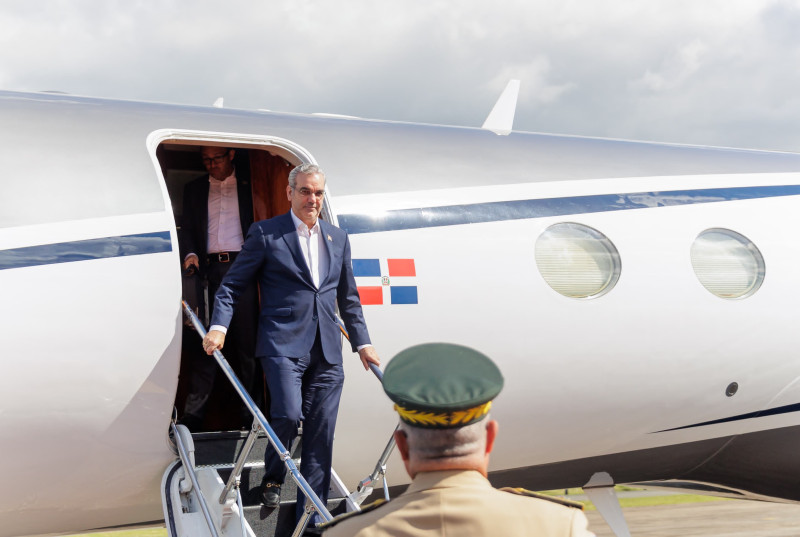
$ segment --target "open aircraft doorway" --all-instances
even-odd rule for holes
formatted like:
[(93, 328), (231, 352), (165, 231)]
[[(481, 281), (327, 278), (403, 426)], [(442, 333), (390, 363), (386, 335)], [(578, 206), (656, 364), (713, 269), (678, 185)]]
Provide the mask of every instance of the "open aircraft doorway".
[[(200, 136), (196, 133), (175, 135), (160, 140), (156, 146), (155, 155), (163, 176), (171, 204), (179, 240), (186, 228), (184, 209), (184, 195), (186, 184), (210, 175), (202, 162), (201, 148), (209, 147), (232, 150), (234, 167), (237, 181), (251, 195), (253, 222), (263, 220), (287, 212), (290, 206), (285, 191), (289, 171), (298, 164), (309, 161), (308, 155), (281, 145), (243, 143), (229, 136)], [(195, 420), (191, 428), (196, 432), (235, 430), (250, 427), (249, 414), (243, 415), (242, 403), (231, 386), (221, 374), (217, 374), (205, 405), (204, 414), (199, 422)], [(214, 361), (203, 352), (200, 339), (194, 329), (185, 323), (182, 336), (179, 382), (175, 402), (178, 420), (183, 420), (194, 371), (202, 361)], [(204, 275), (195, 271), (186, 271), (180, 266), (183, 294), (208, 329), (213, 295), (209, 293), (208, 281)], [(268, 409), (269, 397), (260, 364), (255, 359), (255, 367), (252, 396), (266, 414)], [(187, 253), (182, 246), (180, 256), (182, 263)], [(202, 259), (200, 263), (208, 263), (207, 259)]]

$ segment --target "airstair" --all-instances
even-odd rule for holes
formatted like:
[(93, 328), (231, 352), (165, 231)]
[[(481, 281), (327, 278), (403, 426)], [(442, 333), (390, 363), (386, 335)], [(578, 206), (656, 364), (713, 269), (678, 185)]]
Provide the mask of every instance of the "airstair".
[[(312, 515), (318, 513), (320, 520), (327, 521), (339, 513), (360, 510), (360, 506), (373, 492), (376, 485), (382, 484), (384, 498), (389, 500), (389, 491), (385, 477), (386, 463), (394, 447), (394, 441), (391, 437), (371, 473), (361, 481), (353, 492), (349, 491), (333, 469), (331, 477), (331, 489), (328, 502), (324, 505), (311, 489), (299, 470), (299, 443), (303, 441), (301, 432), (294, 446), (283, 446), (263, 414), (246, 391), (222, 353), (216, 350), (213, 357), (254, 418), (249, 432), (192, 433), (184, 426), (173, 421), (170, 426), (170, 439), (177, 457), (166, 470), (162, 479), (161, 490), (165, 521), (169, 537), (289, 537), (300, 537), (306, 530)], [(263, 455), (267, 448), (276, 449), (288, 470), (288, 478), (283, 486), (280, 506), (274, 509), (261, 505), (261, 489), (264, 472)], [(185, 301), (183, 311), (201, 338), (206, 334), (204, 326)], [(298, 488), (306, 495), (305, 514), (295, 526), (295, 499)], [(370, 366), (380, 381), (383, 375), (377, 366)], [(343, 334), (347, 335), (340, 321)]]

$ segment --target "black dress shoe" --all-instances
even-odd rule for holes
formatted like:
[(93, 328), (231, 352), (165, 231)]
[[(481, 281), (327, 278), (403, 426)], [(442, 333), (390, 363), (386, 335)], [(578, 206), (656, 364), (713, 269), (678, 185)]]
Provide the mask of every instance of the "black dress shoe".
[(262, 494), (262, 503), (268, 508), (275, 508), (279, 506), (280, 502), (281, 484), (273, 482), (267, 482), (264, 486)]

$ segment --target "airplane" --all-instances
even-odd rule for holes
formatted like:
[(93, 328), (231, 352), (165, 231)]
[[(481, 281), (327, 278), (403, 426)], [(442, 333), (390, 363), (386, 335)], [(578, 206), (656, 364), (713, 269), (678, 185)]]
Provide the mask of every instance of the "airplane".
[[(502, 426), (490, 467), (492, 483), (538, 490), (584, 486), (600, 475), (612, 483), (681, 481), (685, 485), (757, 499), (800, 500), (795, 478), (800, 468), (793, 446), (800, 440), (800, 332), (795, 328), (800, 291), (795, 270), (800, 262), (799, 154), (518, 132), (491, 124), (478, 128), (415, 124), (342, 117), (110, 100), (70, 95), (0, 91), (4, 175), (0, 211), (0, 276), (4, 374), (0, 380), (0, 536), (57, 534), (158, 523), (164, 519), (159, 483), (175, 457), (168, 434), (180, 388), (182, 349), (193, 335), (183, 332), (181, 259), (177, 239), (183, 184), (200, 173), (198, 151), (204, 145), (234, 148), (251, 170), (257, 217), (266, 218), (284, 211), (285, 170), (304, 162), (319, 163), (328, 176), (324, 217), (349, 232), (356, 275), (371, 336), (384, 361), (413, 344), (435, 341), (459, 342), (484, 352), (497, 362), (507, 382), (492, 411)], [(334, 469), (351, 486), (371, 470), (397, 420), (377, 381), (345, 351), (346, 379), (337, 428)], [(386, 481), (399, 486), (409, 481), (397, 459), (391, 458)]]

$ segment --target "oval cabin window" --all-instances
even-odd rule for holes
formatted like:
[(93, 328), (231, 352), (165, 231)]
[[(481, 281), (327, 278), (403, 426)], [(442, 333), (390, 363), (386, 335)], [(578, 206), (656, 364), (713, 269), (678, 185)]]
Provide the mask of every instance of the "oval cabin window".
[(621, 263), (619, 253), (611, 241), (602, 233), (590, 227), (575, 223), (560, 223), (551, 226), (544, 231), (537, 240), (535, 247), (535, 257), (538, 269), (548, 285), (560, 294), (572, 298), (590, 298), (600, 296), (611, 290), (618, 281), (621, 271)]
[(749, 239), (738, 233), (725, 229), (713, 228), (701, 232), (691, 246), (691, 261), (695, 274), (702, 285), (711, 293), (721, 298), (730, 299), (746, 298), (756, 292), (763, 282), (765, 274), (765, 265), (763, 257), (758, 249)]

